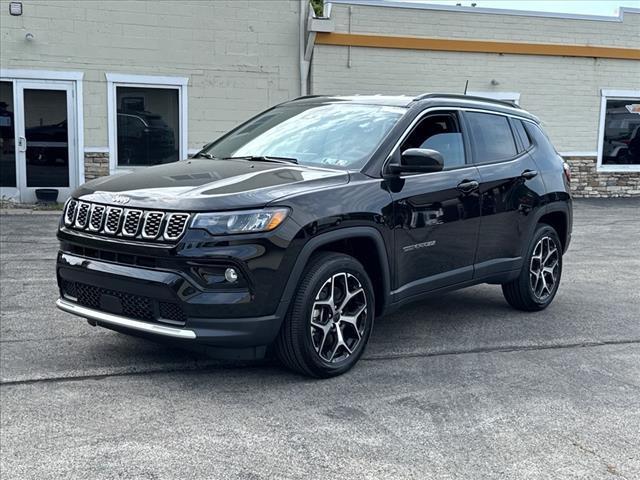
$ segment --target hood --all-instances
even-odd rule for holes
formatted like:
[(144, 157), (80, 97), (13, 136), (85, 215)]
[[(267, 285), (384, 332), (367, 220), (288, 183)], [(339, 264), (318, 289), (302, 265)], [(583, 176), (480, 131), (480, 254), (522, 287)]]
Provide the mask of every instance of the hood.
[(105, 204), (114, 204), (114, 196), (125, 197), (126, 207), (199, 211), (210, 210), (230, 210), (244, 208), (262, 207), (283, 197), (307, 191), (348, 183), (350, 175), (345, 171), (311, 167), (300, 165), (255, 161), (231, 160), (191, 159), (173, 163), (140, 169), (133, 172), (103, 177), (84, 184), (74, 192), (73, 197)]

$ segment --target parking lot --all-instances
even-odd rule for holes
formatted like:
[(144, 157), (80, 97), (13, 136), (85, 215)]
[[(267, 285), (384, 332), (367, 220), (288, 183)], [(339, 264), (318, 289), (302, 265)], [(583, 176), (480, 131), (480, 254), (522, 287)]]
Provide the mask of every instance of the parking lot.
[(292, 374), (270, 361), (242, 364), (223, 362), (90, 326), (84, 321), (55, 309), (56, 216), (48, 215), (0, 215), (1, 253), (1, 383), (1, 478), (28, 478), (338, 478), (640, 478), (640, 202), (636, 200), (576, 201), (573, 243), (565, 259), (563, 282), (556, 300), (544, 313), (528, 314), (512, 310), (503, 299), (499, 287), (486, 285), (442, 295), (378, 320), (366, 355), (352, 372), (333, 380), (315, 381)]

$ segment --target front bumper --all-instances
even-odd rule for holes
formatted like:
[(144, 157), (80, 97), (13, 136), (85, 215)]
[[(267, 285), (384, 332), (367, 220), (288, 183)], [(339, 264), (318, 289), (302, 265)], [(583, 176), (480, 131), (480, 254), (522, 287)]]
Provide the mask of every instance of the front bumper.
[[(58, 258), (57, 273), (61, 296), (57, 303), (58, 309), (88, 319), (90, 323), (122, 332), (155, 339), (209, 347), (214, 354), (219, 350), (225, 358), (254, 358), (262, 356), (266, 346), (274, 340), (280, 328), (282, 315), (277, 312), (261, 316), (246, 315), (253, 300), (251, 292), (243, 288), (213, 291), (201, 288), (186, 272), (160, 270), (116, 264), (60, 252)], [(162, 313), (173, 309), (180, 311), (180, 316), (174, 318)]]
[(56, 301), (56, 306), (63, 311), (85, 318), (94, 324), (103, 324), (107, 326), (113, 326), (166, 337), (193, 340), (197, 338), (196, 333), (192, 330), (181, 328), (172, 327), (150, 323), (100, 311), (82, 306), (61, 298)]

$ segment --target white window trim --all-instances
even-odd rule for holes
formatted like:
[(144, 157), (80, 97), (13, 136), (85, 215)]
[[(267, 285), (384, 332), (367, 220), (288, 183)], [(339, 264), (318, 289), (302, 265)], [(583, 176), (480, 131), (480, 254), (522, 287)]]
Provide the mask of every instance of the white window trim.
[(603, 165), (602, 162), (605, 129), (606, 107), (607, 100), (625, 100), (640, 99), (640, 90), (603, 89), (601, 89), (601, 99), (600, 114), (597, 149), (597, 171), (602, 172), (640, 172), (640, 165)]
[(136, 75), (113, 73), (106, 73), (107, 87), (109, 167), (110, 173), (129, 171), (147, 167), (122, 167), (117, 165), (117, 120), (116, 87), (120, 86), (127, 87), (174, 88), (178, 90), (179, 114), (180, 129), (179, 134), (179, 160), (187, 159), (188, 155), (188, 95), (187, 91), (189, 78), (183, 77)]
[(84, 73), (75, 71), (32, 70), (24, 69), (0, 69), (0, 79), (9, 81), (18, 80), (50, 80), (73, 81), (75, 85), (75, 106), (76, 128), (77, 167), (77, 186), (71, 182), (69, 188), (73, 189), (79, 185), (85, 183), (84, 148), (84, 142), (83, 83)]
[(510, 101), (515, 102), (516, 105), (519, 105), (520, 97), (520, 92), (489, 91), (467, 91), (466, 94), (471, 96), (475, 96), (488, 98), (497, 100)]

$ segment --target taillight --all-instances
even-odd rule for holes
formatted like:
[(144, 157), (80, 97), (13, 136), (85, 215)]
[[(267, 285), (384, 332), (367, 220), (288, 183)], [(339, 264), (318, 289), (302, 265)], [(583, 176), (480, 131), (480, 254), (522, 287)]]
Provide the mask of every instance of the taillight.
[(570, 166), (567, 162), (563, 162), (563, 168), (565, 176), (568, 182), (571, 182), (571, 170)]

